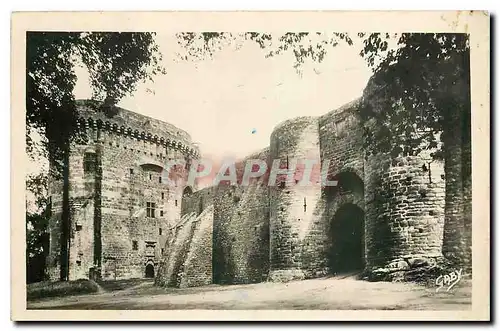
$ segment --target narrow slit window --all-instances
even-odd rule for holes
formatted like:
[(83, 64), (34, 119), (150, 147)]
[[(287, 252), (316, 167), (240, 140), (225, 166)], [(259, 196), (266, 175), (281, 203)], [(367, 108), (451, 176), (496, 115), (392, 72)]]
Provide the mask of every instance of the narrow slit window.
[(132, 249), (134, 250), (138, 250), (138, 242), (136, 241), (132, 241)]

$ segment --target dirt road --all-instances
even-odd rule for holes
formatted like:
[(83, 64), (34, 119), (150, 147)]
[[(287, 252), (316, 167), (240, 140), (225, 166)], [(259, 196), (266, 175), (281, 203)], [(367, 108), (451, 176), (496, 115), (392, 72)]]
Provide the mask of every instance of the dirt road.
[(203, 287), (182, 289), (156, 288), (151, 281), (144, 281), (134, 286), (116, 291), (102, 291), (96, 294), (47, 299), (28, 302), (28, 309), (104, 309), (123, 310), (202, 309), (315, 309), (334, 310), (371, 309), (394, 310), (404, 309), (421, 310), (469, 310), (471, 306), (471, 291), (470, 282), (463, 281), (448, 292), (436, 292), (436, 288), (428, 288), (412, 284), (378, 282), (374, 283), (349, 278), (343, 279), (327, 278), (283, 283), (267, 283), (225, 286), (215, 285)]

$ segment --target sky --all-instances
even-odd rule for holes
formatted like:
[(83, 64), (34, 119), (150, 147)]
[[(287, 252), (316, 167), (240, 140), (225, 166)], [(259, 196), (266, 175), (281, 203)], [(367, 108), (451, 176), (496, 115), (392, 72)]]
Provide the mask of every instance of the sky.
[[(155, 76), (154, 82), (140, 83), (133, 94), (124, 98), (118, 103), (120, 107), (170, 123), (189, 133), (201, 151), (202, 158), (209, 159), (216, 163), (230, 159), (239, 159), (269, 146), (270, 136), (274, 127), (285, 120), (300, 116), (320, 116), (361, 96), (371, 74), (366, 62), (360, 57), (361, 41), (355, 39), (353, 47), (343, 43), (331, 48), (321, 63), (306, 62), (302, 67), (302, 74), (298, 74), (294, 67), (295, 59), (291, 52), (269, 58), (265, 57), (267, 51), (262, 50), (255, 42), (247, 41), (237, 47), (230, 45), (215, 53), (213, 57), (195, 61), (181, 61), (178, 54), (186, 51), (178, 45), (175, 35), (158, 33), (156, 39), (163, 56), (163, 65), (166, 69), (166, 75)], [(77, 79), (74, 94), (76, 99), (90, 99), (92, 95), (87, 69), (83, 65), (75, 68)], [(27, 157), (28, 174), (35, 174), (48, 169), (47, 159), (41, 158), (32, 160)]]
[[(202, 155), (219, 158), (228, 157), (240, 158), (268, 146), (270, 134), (275, 126), (285, 120), (299, 116), (316, 116), (324, 114), (360, 97), (371, 73), (365, 62), (359, 55), (360, 42), (351, 47), (343, 43), (331, 48), (322, 63), (305, 63), (300, 76), (294, 68), (294, 58), (291, 52), (268, 58), (255, 42), (250, 41), (243, 43), (239, 49), (231, 45), (215, 53), (213, 57), (197, 61), (179, 61), (178, 53), (182, 51), (173, 34), (159, 34), (155, 37), (163, 55), (163, 65), (167, 71), (166, 75), (156, 76), (153, 83), (141, 83), (134, 94), (121, 100), (118, 105), (123, 108), (168, 122), (188, 132), (201, 149)], [(81, 67), (77, 69), (78, 80), (74, 91), (76, 99), (86, 99), (92, 97), (87, 70)]]

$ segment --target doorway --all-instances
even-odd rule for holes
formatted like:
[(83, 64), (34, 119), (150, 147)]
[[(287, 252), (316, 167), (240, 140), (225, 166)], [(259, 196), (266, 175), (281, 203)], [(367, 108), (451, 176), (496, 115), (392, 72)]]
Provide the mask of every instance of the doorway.
[(354, 204), (348, 203), (339, 208), (332, 219), (331, 223), (330, 232), (331, 248), (329, 254), (329, 266), (332, 273), (347, 273), (357, 271), (361, 271), (364, 267), (364, 211), (358, 206)]
[(155, 274), (154, 267), (152, 263), (148, 263), (146, 266), (145, 271), (145, 277), (148, 278), (154, 278)]

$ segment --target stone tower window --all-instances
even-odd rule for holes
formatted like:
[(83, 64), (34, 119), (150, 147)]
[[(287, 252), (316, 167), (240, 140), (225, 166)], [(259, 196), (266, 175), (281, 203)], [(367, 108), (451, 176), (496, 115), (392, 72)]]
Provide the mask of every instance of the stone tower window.
[(162, 228), (159, 228), (159, 234), (161, 237), (162, 233)]
[(152, 174), (149, 174), (149, 180), (152, 180)]
[(84, 165), (83, 163), (84, 169), (84, 173), (94, 173), (96, 172), (97, 162), (97, 157), (96, 153), (87, 152), (84, 156)]
[(161, 199), (164, 199), (164, 193), (162, 191), (161, 195)]
[(163, 177), (159, 176), (159, 183), (162, 183), (162, 178)]
[(136, 241), (132, 241), (132, 249), (134, 250), (138, 250), (138, 242)]
[(134, 169), (130, 168), (130, 173), (131, 175), (134, 174)]
[(148, 217), (155, 218), (155, 214), (156, 204), (151, 202), (147, 202), (146, 206), (147, 216)]
[(163, 217), (164, 213), (162, 209), (160, 212), (160, 216)]
[(175, 206), (178, 206), (178, 202), (179, 201), (175, 200)]

